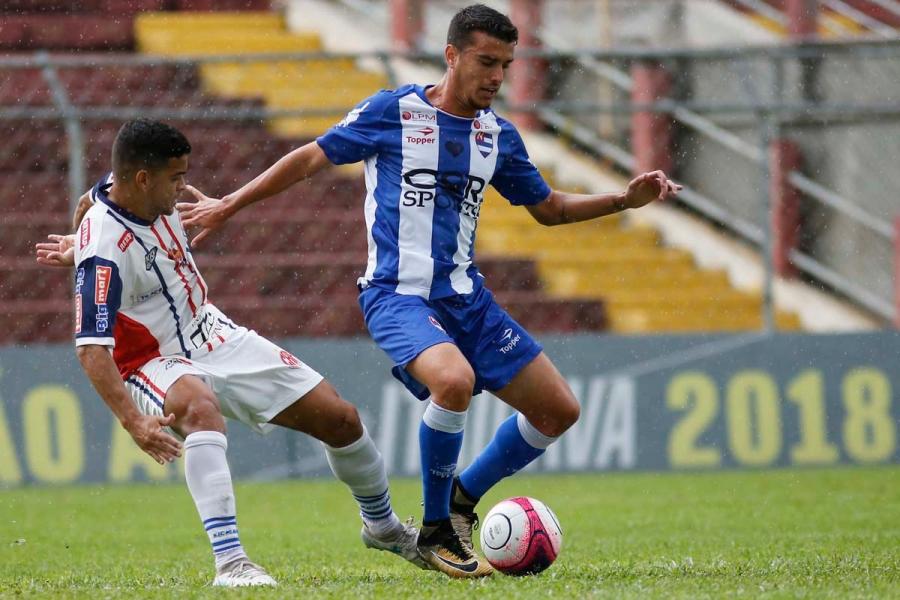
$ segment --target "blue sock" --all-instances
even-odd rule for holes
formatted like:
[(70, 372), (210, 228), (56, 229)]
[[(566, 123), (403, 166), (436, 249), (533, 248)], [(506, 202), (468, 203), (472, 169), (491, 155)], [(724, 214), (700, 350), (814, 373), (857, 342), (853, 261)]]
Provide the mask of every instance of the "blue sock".
[(452, 483), (462, 445), (466, 412), (457, 412), (444, 409), (431, 402), (424, 414), (419, 433), (423, 485), (424, 507), (423, 525), (449, 519), (449, 506)]
[(523, 415), (517, 413), (505, 420), (497, 430), (493, 439), (475, 460), (460, 474), (459, 479), (464, 490), (475, 499), (479, 499), (492, 487), (502, 479), (519, 471), (543, 454), (554, 438), (543, 435), (526, 420)]

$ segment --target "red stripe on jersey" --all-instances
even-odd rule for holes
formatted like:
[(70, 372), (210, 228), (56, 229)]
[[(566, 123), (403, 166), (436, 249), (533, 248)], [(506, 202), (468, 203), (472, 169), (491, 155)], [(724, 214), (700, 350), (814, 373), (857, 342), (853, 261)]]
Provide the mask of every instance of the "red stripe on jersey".
[(195, 281), (200, 288), (202, 295), (201, 305), (206, 303), (207, 297), (207, 290), (198, 270), (194, 266), (193, 261), (193, 257), (186, 253), (165, 216), (162, 216), (162, 220), (172, 239), (178, 247), (187, 260), (187, 263), (190, 270), (195, 277)]
[(129, 317), (119, 312), (116, 317), (113, 334), (116, 344), (113, 351), (113, 358), (123, 379), (127, 378), (148, 361), (161, 355), (158, 341), (144, 325)]
[(160, 235), (156, 230), (154, 225), (151, 225), (151, 230), (156, 237), (162, 249), (174, 263), (176, 272), (181, 280), (187, 293), (189, 305), (193, 316), (196, 316), (196, 306), (192, 299), (192, 290), (186, 278), (180, 268), (179, 261), (168, 248), (163, 241)]
[(144, 373), (139, 370), (134, 372), (135, 376), (146, 383), (160, 398), (160, 399), (164, 401), (166, 396), (165, 392), (155, 385), (153, 381), (147, 377)]

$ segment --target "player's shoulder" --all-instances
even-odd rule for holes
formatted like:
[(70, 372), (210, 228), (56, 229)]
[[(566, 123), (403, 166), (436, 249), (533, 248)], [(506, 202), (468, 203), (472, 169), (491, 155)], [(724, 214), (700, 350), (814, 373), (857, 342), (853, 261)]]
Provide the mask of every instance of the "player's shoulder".
[(372, 115), (384, 115), (388, 110), (396, 107), (402, 98), (416, 93), (416, 86), (411, 84), (392, 89), (383, 89), (379, 91), (360, 102), (354, 110)]
[(103, 256), (110, 257), (115, 255), (114, 251), (121, 237), (126, 231), (117, 220), (110, 215), (108, 207), (103, 202), (96, 202), (88, 209), (83, 218), (76, 234), (76, 250), (79, 257), (84, 258), (90, 256)]

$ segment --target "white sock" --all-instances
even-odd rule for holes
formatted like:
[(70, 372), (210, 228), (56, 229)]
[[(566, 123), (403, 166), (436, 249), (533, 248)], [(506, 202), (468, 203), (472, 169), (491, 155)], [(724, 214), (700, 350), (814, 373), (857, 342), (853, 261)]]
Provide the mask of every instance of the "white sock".
[(328, 462), (335, 476), (349, 487), (360, 509), (360, 515), (371, 532), (377, 537), (381, 537), (392, 532), (402, 530), (402, 524), (392, 509), (386, 472), (382, 456), (377, 449), (364, 426), (363, 435), (358, 439), (346, 447), (335, 448), (323, 443)]
[(189, 434), (184, 442), (185, 458), (185, 476), (188, 487), (209, 538), (215, 558), (217, 569), (226, 564), (246, 555), (240, 543), (236, 519), (235, 500), (229, 466), (226, 459), (227, 439), (222, 433), (211, 431), (202, 431)]

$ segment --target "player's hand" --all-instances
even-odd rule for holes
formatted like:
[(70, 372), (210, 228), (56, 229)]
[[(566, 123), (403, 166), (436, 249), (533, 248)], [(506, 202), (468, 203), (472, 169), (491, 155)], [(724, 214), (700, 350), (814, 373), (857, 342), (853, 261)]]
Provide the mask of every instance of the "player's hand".
[(173, 413), (165, 417), (161, 416), (141, 415), (136, 420), (125, 425), (126, 429), (139, 447), (161, 465), (171, 462), (181, 455), (181, 444), (175, 437), (164, 431), (163, 427), (172, 425), (176, 419)]
[(74, 266), (74, 252), (75, 235), (64, 235), (50, 234), (48, 237), (49, 241), (35, 244), (36, 254), (36, 261), (40, 264), (47, 266), (60, 267), (70, 267)]
[(176, 208), (180, 213), (183, 225), (187, 227), (202, 227), (201, 231), (192, 239), (191, 244), (195, 246), (201, 242), (214, 230), (221, 226), (230, 216), (222, 199), (210, 198), (189, 184), (186, 188), (190, 194), (194, 196), (196, 202), (180, 202), (176, 204)]
[(627, 208), (639, 208), (655, 201), (661, 201), (675, 196), (683, 187), (668, 179), (664, 172), (659, 170), (642, 174), (631, 181), (626, 189), (624, 203)]

